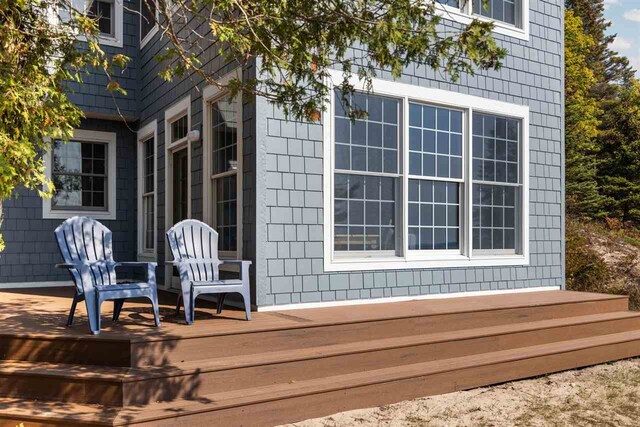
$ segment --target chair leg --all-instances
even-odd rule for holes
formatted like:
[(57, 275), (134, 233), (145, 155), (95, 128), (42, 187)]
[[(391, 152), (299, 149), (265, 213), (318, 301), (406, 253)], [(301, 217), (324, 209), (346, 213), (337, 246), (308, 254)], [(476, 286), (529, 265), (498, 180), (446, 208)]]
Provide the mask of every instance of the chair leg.
[(190, 285), (182, 286), (182, 296), (185, 314), (185, 320), (187, 324), (193, 324), (192, 315), (192, 307), (193, 307), (191, 298), (192, 294), (192, 290)]
[(90, 290), (85, 289), (85, 302), (88, 315), (89, 325), (92, 334), (96, 335), (100, 333), (100, 307), (101, 303), (99, 293), (92, 289)]
[(150, 298), (152, 303), (154, 314), (154, 322), (156, 327), (159, 327), (161, 323), (160, 320), (159, 312), (159, 308), (157, 294), (154, 289), (151, 294)]
[(78, 302), (81, 302), (84, 298), (83, 294), (81, 294), (76, 291), (75, 295), (74, 295), (72, 303), (67, 322), (67, 326), (71, 328), (74, 317), (75, 312)]
[(183, 300), (182, 290), (178, 295), (176, 307), (176, 317), (178, 317), (180, 313), (180, 307)]
[(193, 288), (190, 293), (190, 320), (190, 324), (193, 324), (195, 321), (195, 301), (197, 297), (197, 293)]
[(117, 299), (119, 300), (114, 300), (114, 309), (113, 316), (112, 320), (115, 321), (113, 322), (118, 321), (125, 299)]
[(226, 295), (226, 293), (221, 293), (223, 294), (219, 294), (217, 305), (217, 309), (216, 314), (221, 314), (223, 308)]
[(246, 320), (249, 321), (251, 320), (251, 307), (250, 290), (245, 288), (241, 294), (243, 299), (243, 301), (245, 306)]

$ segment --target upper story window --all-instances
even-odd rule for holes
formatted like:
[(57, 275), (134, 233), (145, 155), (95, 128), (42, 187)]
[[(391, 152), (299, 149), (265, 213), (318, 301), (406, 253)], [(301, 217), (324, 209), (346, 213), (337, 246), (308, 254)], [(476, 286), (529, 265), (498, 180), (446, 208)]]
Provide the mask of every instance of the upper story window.
[(325, 135), (325, 270), (330, 271), (438, 267), (521, 265), (528, 263), (527, 135), (528, 108), (465, 95), (375, 80), (372, 93), (356, 93), (348, 102), (367, 112), (366, 117), (350, 120), (345, 113), (341, 93), (336, 91), (328, 110), (332, 114)]
[(159, 16), (157, 8), (154, 0), (140, 0), (140, 47), (143, 48), (156, 33), (158, 29), (157, 21)]
[(54, 141), (52, 151), (45, 156), (47, 174), (55, 186), (54, 196), (44, 202), (44, 218), (65, 218), (78, 214), (82, 214), (104, 219), (115, 219), (115, 146), (116, 138), (114, 133), (76, 130), (73, 139), (66, 143)]
[(89, 16), (97, 20), (98, 27), (100, 34), (110, 37), (115, 37), (115, 5), (113, 0), (93, 0), (88, 11)]
[(495, 24), (494, 31), (497, 33), (507, 35), (521, 39), (528, 40), (529, 36), (529, 27), (528, 23), (529, 11), (529, 0), (437, 0), (441, 8), (441, 15), (446, 18), (455, 20), (464, 24), (470, 23), (472, 19), (491, 20)]
[(123, 47), (123, 0), (86, 0), (86, 4), (85, 8), (87, 15), (96, 20), (98, 28), (99, 34), (98, 40), (101, 44), (118, 47)]

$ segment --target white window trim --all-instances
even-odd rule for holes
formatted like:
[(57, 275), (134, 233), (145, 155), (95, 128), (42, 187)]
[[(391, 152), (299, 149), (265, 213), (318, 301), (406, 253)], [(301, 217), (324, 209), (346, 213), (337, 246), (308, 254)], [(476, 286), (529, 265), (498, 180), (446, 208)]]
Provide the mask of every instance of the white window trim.
[[(164, 119), (165, 151), (165, 233), (174, 225), (172, 205), (173, 193), (173, 181), (172, 177), (173, 171), (172, 156), (173, 152), (184, 149), (187, 150), (188, 183), (187, 198), (187, 217), (191, 219), (192, 213), (192, 150), (192, 145), (189, 136), (192, 124), (191, 111), (191, 96), (189, 94), (181, 100), (165, 110)], [(187, 118), (187, 136), (175, 142), (171, 142), (171, 125), (174, 120), (186, 114)], [(165, 289), (171, 288), (172, 269), (171, 265), (165, 263), (165, 277), (170, 279), (165, 281)], [(169, 249), (168, 244), (165, 238), (165, 260), (171, 260), (172, 256)]]
[[(138, 227), (138, 248), (137, 253), (139, 259), (155, 259), (157, 254), (158, 199), (157, 195), (158, 181), (158, 169), (157, 165), (158, 153), (157, 124), (157, 120), (154, 120), (138, 130), (137, 135), (137, 178), (138, 185), (137, 194), (138, 218), (137, 217)], [(153, 250), (145, 250), (144, 245), (144, 221), (143, 202), (144, 180), (144, 142), (151, 137), (154, 139), (154, 189), (153, 194), (154, 216), (154, 246)]]
[[(123, 0), (113, 0), (114, 4), (114, 35), (113, 37), (101, 34), (98, 37), (99, 44), (107, 46), (111, 46), (121, 48), (123, 47), (123, 19), (124, 13)], [(74, 0), (74, 4), (76, 2), (80, 3), (77, 9), (80, 10), (88, 11), (92, 0)], [(78, 40), (86, 42), (87, 40), (84, 35), (79, 35)]]
[[(203, 93), (203, 110), (204, 114), (203, 125), (203, 187), (204, 221), (209, 225), (213, 226), (215, 214), (212, 204), (212, 193), (213, 189), (212, 184), (213, 179), (212, 172), (213, 166), (211, 160), (212, 155), (211, 126), (211, 103), (227, 95), (227, 91), (220, 87), (209, 85), (204, 88)], [(243, 154), (242, 147), (243, 135), (242, 130), (243, 126), (242, 119), (242, 101), (241, 94), (237, 94), (237, 98), (239, 101), (237, 115), (239, 121), (237, 135), (238, 140), (237, 145), (237, 149), (238, 167), (236, 171), (237, 190), (237, 250), (234, 252), (220, 252), (221, 258), (236, 259), (242, 259), (243, 239), (242, 231), (243, 211)], [(223, 76), (219, 81), (221, 86), (225, 86), (233, 79), (237, 79), (241, 78), (241, 70), (237, 69)], [(218, 178), (222, 177), (219, 173)]]
[[(100, 220), (116, 220), (116, 196), (117, 192), (116, 187), (116, 173), (117, 169), (116, 164), (116, 148), (117, 140), (116, 133), (76, 129), (71, 140), (81, 142), (99, 142), (107, 144), (107, 181), (107, 211), (100, 211), (77, 209), (70, 210), (54, 209), (53, 208), (51, 199), (43, 199), (43, 219), (66, 219), (75, 216), (88, 216)], [(52, 179), (52, 149), (44, 154), (43, 158), (45, 166), (45, 175), (48, 179)]]
[[(158, 23), (159, 17), (159, 12), (156, 7), (155, 16), (156, 22), (153, 28), (149, 32), (146, 36), (142, 37), (142, 23), (143, 17), (142, 10), (139, 11), (140, 19), (139, 25), (140, 37), (140, 49), (143, 49), (148, 43), (155, 35), (158, 31), (159, 27)], [(143, 4), (145, 0), (140, 0), (140, 8), (147, 7)]]
[(470, 24), (475, 19), (481, 21), (494, 23), (494, 32), (500, 34), (523, 40), (528, 41), (530, 37), (529, 22), (529, 0), (522, 0), (522, 29), (513, 25), (472, 13), (472, 0), (460, 0), (466, 2), (461, 8), (457, 8), (439, 3), (436, 3), (436, 13), (442, 17), (466, 25)]
[[(408, 146), (409, 131), (408, 100), (436, 104), (465, 110), (466, 130), (463, 141), (463, 156), (465, 167), (464, 175), (469, 178), (465, 179), (464, 220), (461, 225), (461, 246), (462, 252), (453, 255), (445, 253), (423, 254), (403, 250), (402, 256), (384, 257), (373, 254), (366, 258), (335, 256), (333, 248), (334, 217), (333, 212), (333, 175), (334, 145), (333, 141), (334, 123), (334, 96), (330, 97), (323, 119), (324, 181), (323, 187), (324, 209), (324, 271), (341, 271), (470, 267), (529, 265), (529, 107), (439, 89), (420, 87), (403, 83), (377, 79), (373, 79), (372, 84), (373, 93), (396, 98), (403, 102), (403, 145)], [(522, 229), (522, 254), (504, 255), (473, 255), (471, 236), (470, 232), (472, 197), (470, 189), (472, 185), (472, 163), (468, 159), (472, 131), (472, 111), (507, 116), (522, 120), (521, 174), (522, 180), (522, 206), (520, 210)], [(397, 222), (402, 226), (403, 246), (406, 247), (408, 228), (402, 225), (408, 222), (408, 209), (403, 209), (403, 217)], [(332, 87), (342, 81), (343, 75), (340, 71), (330, 70), (328, 84)], [(350, 82), (356, 90), (367, 91), (366, 86), (357, 76), (352, 76)], [(408, 175), (403, 172), (403, 206), (407, 206)], [(408, 165), (408, 150), (403, 149), (403, 165)]]

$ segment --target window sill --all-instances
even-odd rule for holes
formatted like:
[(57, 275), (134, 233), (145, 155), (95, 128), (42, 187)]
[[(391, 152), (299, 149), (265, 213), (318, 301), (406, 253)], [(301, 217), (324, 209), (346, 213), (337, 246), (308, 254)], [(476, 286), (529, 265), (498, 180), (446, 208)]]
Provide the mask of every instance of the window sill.
[(46, 209), (46, 206), (43, 212), (43, 219), (61, 219), (65, 220), (72, 217), (77, 216), (85, 216), (90, 217), (97, 220), (116, 220), (116, 215), (115, 210), (111, 211), (104, 211), (82, 210), (62, 210)]
[[(97, 38), (97, 42), (101, 45), (110, 46), (119, 48), (123, 48), (123, 42), (121, 38), (117, 37), (111, 37), (103, 35), (99, 35)], [(82, 36), (78, 36), (78, 40), (83, 42), (87, 42), (87, 41), (86, 37)]]
[(451, 20), (468, 26), (474, 19), (485, 22), (492, 22), (494, 26), (493, 32), (499, 34), (515, 38), (526, 41), (529, 41), (528, 20), (528, 16), (527, 12), (523, 18), (524, 28), (519, 28), (509, 24), (489, 18), (477, 15), (470, 15), (450, 6), (442, 5), (437, 5), (437, 14), (443, 18)]
[(158, 32), (158, 25), (155, 25), (145, 36), (145, 37), (141, 39), (140, 44), (140, 50), (142, 50), (151, 40)]
[(412, 257), (400, 258), (381, 257), (364, 259), (360, 258), (356, 259), (340, 258), (342, 259), (325, 260), (325, 271), (329, 272), (346, 271), (358, 271), (418, 269), (455, 268), (478, 267), (517, 266), (525, 266), (529, 265), (529, 257), (526, 255), (505, 255), (487, 256), (489, 255), (469, 257), (462, 255), (443, 255), (431, 256), (429, 259)]

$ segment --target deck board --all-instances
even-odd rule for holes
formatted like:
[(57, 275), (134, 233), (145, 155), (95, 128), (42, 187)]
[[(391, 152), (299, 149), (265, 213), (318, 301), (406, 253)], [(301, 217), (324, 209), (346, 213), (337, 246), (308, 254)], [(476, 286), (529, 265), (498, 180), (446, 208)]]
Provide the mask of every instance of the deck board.
[(303, 328), (361, 322), (409, 318), (420, 316), (452, 314), (532, 307), (553, 304), (570, 304), (577, 301), (623, 300), (627, 297), (620, 296), (566, 291), (551, 291), (505, 294), (477, 297), (465, 297), (332, 307), (297, 310), (261, 312), (253, 313), (253, 321), (245, 321), (243, 310), (225, 309), (220, 316), (215, 314), (215, 305), (203, 300), (198, 302), (196, 310), (196, 323), (191, 326), (184, 325), (183, 316), (175, 317), (175, 294), (160, 292), (160, 307), (162, 326), (155, 329), (150, 305), (143, 302), (126, 302), (119, 323), (111, 323), (112, 303), (104, 303), (102, 313), (102, 333), (98, 336), (91, 336), (88, 331), (86, 312), (83, 303), (79, 304), (74, 325), (69, 328), (65, 326), (74, 288), (59, 288), (5, 290), (0, 293), (0, 336), (43, 338), (63, 337), (73, 339), (110, 340), (122, 340), (132, 342), (145, 342), (222, 335), (238, 334), (277, 330)]

